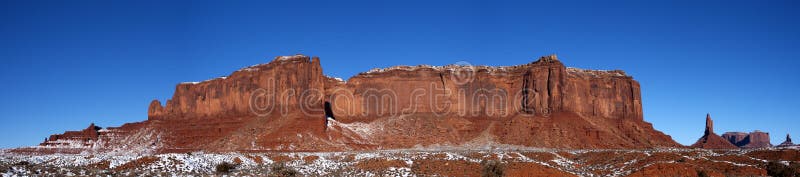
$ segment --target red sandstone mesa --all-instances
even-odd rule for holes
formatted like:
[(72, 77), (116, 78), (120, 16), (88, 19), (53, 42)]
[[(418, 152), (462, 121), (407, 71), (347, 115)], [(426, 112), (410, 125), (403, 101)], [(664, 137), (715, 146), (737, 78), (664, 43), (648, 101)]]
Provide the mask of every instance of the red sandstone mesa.
[[(100, 130), (80, 144), (97, 151), (114, 151), (179, 152), (200, 150), (211, 151), (328, 151), (390, 149), (438, 146), (463, 147), (481, 147), (500, 144), (555, 148), (627, 148), (680, 147), (671, 137), (654, 129), (651, 124), (643, 120), (639, 83), (621, 71), (602, 71), (567, 68), (554, 55), (542, 57), (537, 61), (522, 65), (503, 67), (471, 66), (401, 66), (364, 72), (344, 81), (324, 76), (319, 58), (300, 55), (278, 57), (269, 63), (252, 66), (233, 72), (230, 76), (192, 83), (182, 83), (176, 86), (174, 96), (164, 104), (157, 100), (150, 103), (147, 121)], [(42, 149), (63, 147), (55, 145), (53, 137), (42, 144)], [(711, 132), (720, 141), (728, 142)], [(724, 148), (734, 145), (722, 143)]]
[(723, 138), (727, 140), (731, 143), (739, 147), (744, 148), (764, 148), (774, 146), (770, 142), (769, 133), (756, 130), (756, 131), (750, 133), (738, 132), (727, 132), (722, 135)]

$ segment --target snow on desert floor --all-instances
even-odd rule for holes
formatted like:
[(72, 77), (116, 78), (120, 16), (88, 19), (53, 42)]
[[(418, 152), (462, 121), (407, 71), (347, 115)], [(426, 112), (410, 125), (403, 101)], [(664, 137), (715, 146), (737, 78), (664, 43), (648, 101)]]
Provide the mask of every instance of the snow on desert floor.
[[(0, 155), (0, 175), (5, 176), (204, 176), (418, 176), (480, 176), (490, 172), (502, 174), (506, 176), (647, 176), (662, 175), (675, 176), (695, 176), (701, 173), (717, 176), (763, 176), (767, 174), (768, 165), (777, 163), (790, 167), (800, 166), (800, 154), (798, 150), (778, 149), (740, 150), (662, 149), (634, 150), (578, 150), (529, 149), (523, 150), (399, 150), (348, 152), (279, 152), (257, 153), (206, 153), (202, 152), (157, 154), (53, 154), (33, 155), (19, 154), (3, 151)], [(226, 169), (220, 164), (229, 164)], [(500, 171), (491, 171), (494, 167)]]

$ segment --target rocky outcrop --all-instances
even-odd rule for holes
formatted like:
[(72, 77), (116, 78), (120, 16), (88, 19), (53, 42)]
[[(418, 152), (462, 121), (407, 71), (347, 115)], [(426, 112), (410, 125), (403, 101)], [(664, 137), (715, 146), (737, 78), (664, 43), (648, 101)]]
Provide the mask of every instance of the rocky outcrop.
[(721, 137), (727, 140), (731, 143), (737, 146), (739, 146), (741, 147), (740, 143), (744, 142), (747, 137), (749, 134), (750, 133), (740, 132), (727, 132), (723, 134), (722, 133)]
[(755, 132), (751, 132), (745, 140), (745, 141), (740, 143), (743, 145), (739, 147), (748, 148), (762, 148), (771, 147), (773, 146), (770, 141), (770, 138), (769, 133), (765, 132), (757, 131), (753, 131)]
[(793, 143), (789, 134), (787, 132), (786, 139), (786, 140), (780, 144), (775, 147), (783, 147), (781, 148), (790, 147), (797, 147), (797, 145)]
[(80, 131), (67, 131), (62, 134), (56, 134), (52, 135), (45, 139), (46, 140), (39, 145), (44, 146), (52, 146), (67, 145), (75, 143), (79, 143), (83, 145), (89, 146), (92, 141), (97, 141), (100, 134), (98, 131), (102, 127), (95, 126), (92, 122), (88, 127)]
[(708, 113), (706, 119), (706, 124), (704, 134), (697, 142), (690, 146), (692, 148), (715, 149), (734, 149), (739, 148), (724, 138), (714, 133), (713, 126), (713, 121)]
[(151, 149), (157, 152), (214, 151), (314, 151), (391, 149), (436, 146), (465, 147), (482, 147), (494, 145), (516, 145), (532, 147), (569, 148), (639, 148), (680, 146), (668, 136), (656, 130), (643, 119), (639, 83), (621, 71), (585, 70), (565, 67), (555, 55), (542, 57), (531, 63), (514, 66), (495, 67), (462, 65), (434, 66), (398, 66), (361, 73), (345, 81), (323, 75), (320, 60), (315, 57), (296, 55), (276, 57), (272, 62), (244, 68), (227, 76), (200, 82), (185, 82), (177, 85), (173, 97), (164, 104), (155, 99), (149, 106), (147, 120), (109, 138), (103, 146), (111, 149), (134, 144), (140, 149)]
[(731, 143), (741, 148), (763, 148), (772, 147), (769, 136), (769, 133), (756, 130), (756, 131), (750, 133), (738, 132), (727, 132), (722, 135), (723, 138), (727, 140)]

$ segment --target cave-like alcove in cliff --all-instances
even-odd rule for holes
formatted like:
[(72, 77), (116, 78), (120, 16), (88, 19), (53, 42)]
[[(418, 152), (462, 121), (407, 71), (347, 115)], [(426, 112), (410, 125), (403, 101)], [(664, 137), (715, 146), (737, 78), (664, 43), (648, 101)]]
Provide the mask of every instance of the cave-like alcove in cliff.
[(335, 118), (331, 107), (331, 103), (326, 101), (324, 104), (324, 109), (326, 118), (336, 119)]

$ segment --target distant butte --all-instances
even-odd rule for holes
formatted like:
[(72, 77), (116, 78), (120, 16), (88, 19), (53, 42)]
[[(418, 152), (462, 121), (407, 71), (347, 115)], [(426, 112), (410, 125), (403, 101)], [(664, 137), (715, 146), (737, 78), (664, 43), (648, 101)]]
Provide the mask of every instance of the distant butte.
[(701, 138), (697, 140), (698, 141), (689, 147), (693, 148), (716, 149), (735, 149), (739, 147), (731, 143), (727, 140), (725, 138), (721, 137), (714, 132), (713, 127), (713, 121), (708, 113), (706, 119), (706, 124), (704, 134)]
[(770, 141), (769, 133), (756, 130), (750, 133), (738, 132), (727, 132), (722, 135), (723, 138), (727, 140), (731, 143), (739, 147), (744, 148), (765, 148), (773, 146)]
[(778, 145), (777, 146), (777, 147), (786, 148), (792, 147), (797, 148), (798, 146), (792, 142), (792, 140), (789, 134), (787, 133), (785, 141)]

